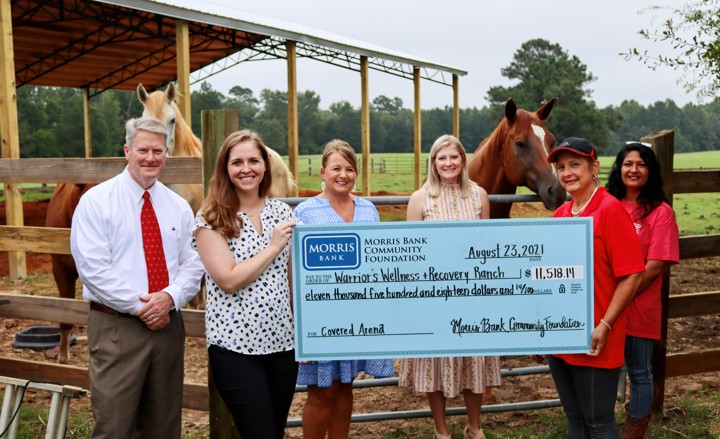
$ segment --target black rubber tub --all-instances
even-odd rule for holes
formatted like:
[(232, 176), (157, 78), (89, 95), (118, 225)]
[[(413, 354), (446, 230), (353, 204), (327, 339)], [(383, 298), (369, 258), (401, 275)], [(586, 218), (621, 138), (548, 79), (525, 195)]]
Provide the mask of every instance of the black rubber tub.
[[(12, 344), (13, 348), (20, 348), (42, 350), (49, 349), (59, 345), (60, 341), (60, 328), (57, 326), (31, 326), (16, 333), (15, 340)], [(70, 344), (73, 345), (77, 342), (75, 336), (71, 336)]]

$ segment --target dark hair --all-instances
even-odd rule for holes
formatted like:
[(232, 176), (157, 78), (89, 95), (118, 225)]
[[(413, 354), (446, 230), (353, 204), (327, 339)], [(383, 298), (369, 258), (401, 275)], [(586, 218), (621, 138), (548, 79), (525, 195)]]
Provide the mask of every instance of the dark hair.
[(203, 212), (206, 222), (215, 229), (227, 237), (233, 237), (238, 235), (243, 226), (243, 220), (236, 214), (240, 207), (240, 203), (231, 180), (228, 174), (227, 168), (230, 157), (230, 153), (233, 147), (245, 141), (250, 141), (256, 146), (265, 164), (266, 169), (258, 189), (258, 195), (263, 198), (268, 194), (272, 181), (270, 162), (267, 150), (260, 136), (255, 132), (246, 129), (231, 133), (225, 140), (218, 154), (215, 164), (214, 174), (209, 183), (208, 194), (204, 204)]
[(644, 219), (658, 206), (663, 202), (669, 202), (665, 194), (664, 194), (662, 177), (660, 171), (660, 165), (652, 149), (638, 142), (624, 144), (618, 153), (611, 169), (606, 187), (610, 194), (621, 200), (626, 196), (627, 189), (622, 180), (621, 171), (623, 161), (629, 152), (636, 151), (645, 163), (648, 169), (648, 181), (641, 189), (637, 202), (643, 212), (639, 219)]

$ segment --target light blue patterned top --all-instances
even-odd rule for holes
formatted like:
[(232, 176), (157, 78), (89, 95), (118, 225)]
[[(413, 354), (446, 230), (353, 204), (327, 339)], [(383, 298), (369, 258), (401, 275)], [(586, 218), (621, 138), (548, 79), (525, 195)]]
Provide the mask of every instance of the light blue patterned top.
[[(350, 383), (362, 371), (375, 377), (385, 377), (394, 375), (393, 361), (389, 359), (371, 359), (363, 360), (316, 361), (309, 363), (300, 363), (297, 382), (301, 385), (316, 385), (320, 387), (329, 387), (334, 380), (339, 380), (343, 383)], [(294, 215), (302, 224), (313, 224), (340, 223), (345, 221), (334, 211), (327, 199), (316, 196), (301, 203), (295, 208)], [(379, 222), (379, 214), (372, 203), (360, 197), (354, 197), (355, 207), (353, 218), (353, 222)]]
[[(329, 200), (322, 198), (316, 196), (298, 204), (294, 211), (294, 215), (299, 219), (302, 224), (313, 224), (340, 223), (345, 222), (335, 211), (331, 206)], [(352, 222), (379, 222), (380, 218), (378, 212), (372, 203), (360, 197), (354, 197), (355, 205), (355, 210)]]

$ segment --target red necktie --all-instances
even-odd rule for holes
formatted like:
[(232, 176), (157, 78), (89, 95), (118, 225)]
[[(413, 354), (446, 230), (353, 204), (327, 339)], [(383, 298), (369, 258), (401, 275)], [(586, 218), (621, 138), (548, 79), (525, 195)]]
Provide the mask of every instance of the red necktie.
[(159, 226), (154, 210), (150, 201), (150, 195), (146, 190), (143, 195), (144, 203), (141, 212), (141, 226), (144, 251), (148, 274), (149, 293), (158, 292), (169, 285), (169, 279)]

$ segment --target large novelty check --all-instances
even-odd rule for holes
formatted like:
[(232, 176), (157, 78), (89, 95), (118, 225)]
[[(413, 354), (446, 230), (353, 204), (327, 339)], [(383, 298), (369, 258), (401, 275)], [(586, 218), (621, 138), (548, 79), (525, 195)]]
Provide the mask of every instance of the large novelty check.
[(592, 222), (590, 218), (537, 219), (296, 225), (292, 237), (296, 357), (301, 360), (497, 355), (588, 352), (590, 344), (593, 318)]

